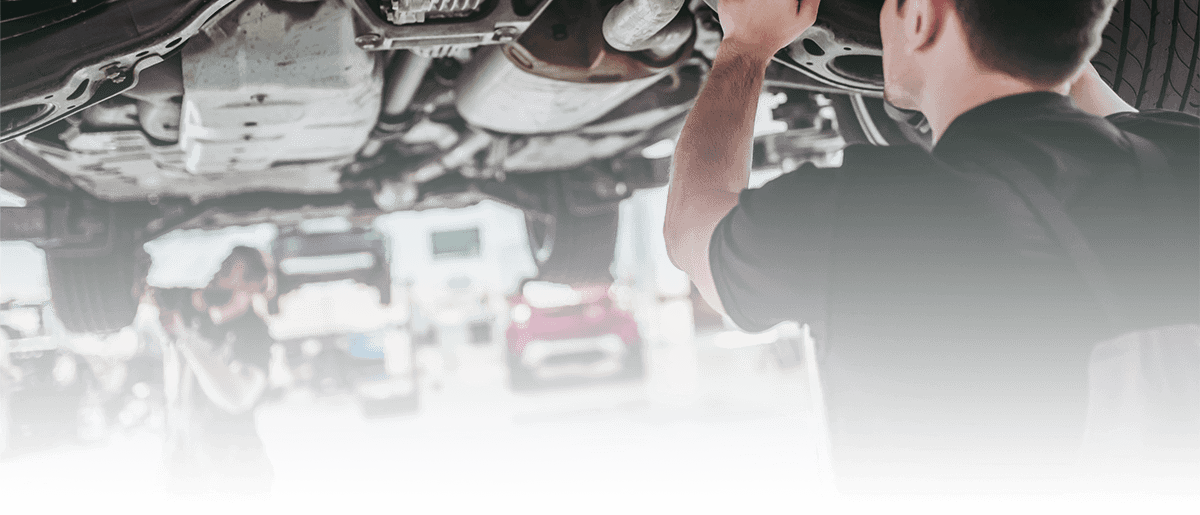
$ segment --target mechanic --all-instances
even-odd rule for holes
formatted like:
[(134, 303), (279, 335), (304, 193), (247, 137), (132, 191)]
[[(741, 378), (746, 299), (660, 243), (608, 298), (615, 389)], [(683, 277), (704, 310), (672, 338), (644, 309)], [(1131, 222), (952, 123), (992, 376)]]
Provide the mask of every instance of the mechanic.
[[(886, 0), (880, 15), (886, 99), (895, 106), (922, 112), (932, 128), (934, 148), (850, 146), (839, 169), (818, 169), (810, 163), (757, 189), (747, 189), (756, 105), (770, 58), (814, 23), (820, 0), (721, 0), (718, 12), (724, 35), (707, 81), (676, 145), (664, 231), (670, 258), (692, 279), (706, 300), (748, 331), (762, 331), (788, 319), (810, 323), (817, 343), (834, 476), (841, 490), (1041, 488), (1072, 477), (1087, 409), (1089, 355), (1095, 343), (1135, 329), (1198, 323), (1200, 316), (1200, 230), (1197, 177), (1200, 120), (1182, 112), (1138, 111), (1117, 96), (1089, 64), (1116, 0)], [(1061, 203), (1100, 260), (1129, 316), (1113, 324), (1069, 253), (1009, 178), (1024, 167)]]
[(159, 318), (169, 339), (164, 352), (164, 387), (167, 399), (167, 434), (165, 462), (169, 488), (178, 493), (218, 492), (255, 494), (269, 491), (274, 475), (257, 430), (253, 411), (266, 389), (272, 340), (265, 322), (254, 310), (254, 297), (271, 294), (273, 281), (270, 261), (259, 250), (239, 245), (233, 249), (206, 288), (200, 290), (182, 289), (154, 290), (152, 297), (159, 310)]

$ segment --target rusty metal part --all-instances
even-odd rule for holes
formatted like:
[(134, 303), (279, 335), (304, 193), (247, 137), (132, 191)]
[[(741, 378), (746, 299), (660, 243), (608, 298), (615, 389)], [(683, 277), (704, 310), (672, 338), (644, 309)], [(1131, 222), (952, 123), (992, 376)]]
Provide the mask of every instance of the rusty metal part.
[(407, 51), (400, 51), (389, 75), (383, 113), (387, 116), (393, 117), (401, 115), (408, 109), (432, 62), (432, 58), (427, 56)]
[(382, 66), (376, 54), (364, 52), (353, 43), (354, 14), (335, 1), (314, 4), (275, 3), (266, 0), (248, 0), (183, 48), (184, 103), (179, 142), (186, 156), (185, 167), (192, 173), (262, 172), (281, 162), (350, 161), (368, 138), (380, 111), (383, 85)]
[[(602, 14), (614, 0), (571, 0), (554, 2), (517, 42), (503, 47), (505, 54), (522, 69), (534, 74), (562, 81), (582, 83), (606, 83), (626, 81), (655, 75), (687, 58), (690, 53), (691, 36), (673, 55), (662, 57), (649, 55), (644, 52), (625, 52), (614, 49), (604, 40)], [(685, 16), (691, 20), (689, 11)]]
[[(501, 48), (483, 50), (469, 63), (458, 80), (456, 105), (460, 114), (471, 124), (500, 132), (522, 134), (535, 134), (575, 130), (602, 117), (610, 111), (664, 77), (689, 56), (694, 30), (675, 54), (660, 58), (644, 52), (633, 53), (616, 51), (606, 43), (603, 35), (601, 14), (612, 4), (612, 0), (574, 0), (554, 3), (529, 29), (519, 41)], [(690, 13), (685, 11), (687, 22), (692, 23)]]
[(676, 54), (680, 48), (696, 37), (695, 19), (689, 13), (681, 12), (657, 33), (652, 36), (640, 46), (644, 46), (643, 50), (649, 55), (656, 59), (664, 59)]
[(603, 34), (606, 41), (615, 49), (629, 52), (645, 50), (652, 47), (651, 41), (676, 18), (684, 4), (684, 0), (624, 0), (609, 11), (603, 22)]

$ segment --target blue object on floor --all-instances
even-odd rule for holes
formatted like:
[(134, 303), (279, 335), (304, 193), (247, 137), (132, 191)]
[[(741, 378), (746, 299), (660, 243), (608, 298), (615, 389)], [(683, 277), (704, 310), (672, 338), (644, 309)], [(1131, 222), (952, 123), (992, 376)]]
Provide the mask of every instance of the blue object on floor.
[(360, 334), (350, 334), (348, 338), (349, 340), (349, 352), (352, 357), (360, 359), (384, 359), (384, 347), (380, 338), (374, 335)]

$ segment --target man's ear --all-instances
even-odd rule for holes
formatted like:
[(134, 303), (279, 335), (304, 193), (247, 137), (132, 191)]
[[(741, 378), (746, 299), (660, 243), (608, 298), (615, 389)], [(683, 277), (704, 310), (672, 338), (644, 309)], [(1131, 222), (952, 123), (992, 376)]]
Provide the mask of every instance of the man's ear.
[(901, 10), (902, 24), (901, 28), (904, 32), (906, 44), (908, 53), (919, 53), (929, 50), (935, 46), (943, 32), (947, 18), (955, 8), (953, 0), (907, 0)]
[(209, 307), (204, 304), (204, 292), (200, 292), (199, 289), (193, 289), (192, 294), (192, 307), (200, 312), (204, 312), (205, 307)]

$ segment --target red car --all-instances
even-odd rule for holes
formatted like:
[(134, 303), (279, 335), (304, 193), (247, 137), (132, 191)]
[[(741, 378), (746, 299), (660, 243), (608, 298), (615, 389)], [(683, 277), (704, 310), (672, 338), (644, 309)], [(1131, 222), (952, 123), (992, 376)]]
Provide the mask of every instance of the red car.
[(516, 391), (542, 385), (562, 385), (583, 379), (618, 378), (641, 378), (644, 374), (642, 343), (635, 320), (629, 311), (619, 306), (609, 284), (579, 285), (575, 286), (537, 281), (524, 283), (518, 295), (510, 297), (511, 315), (508, 329), (506, 354), (511, 387)]

